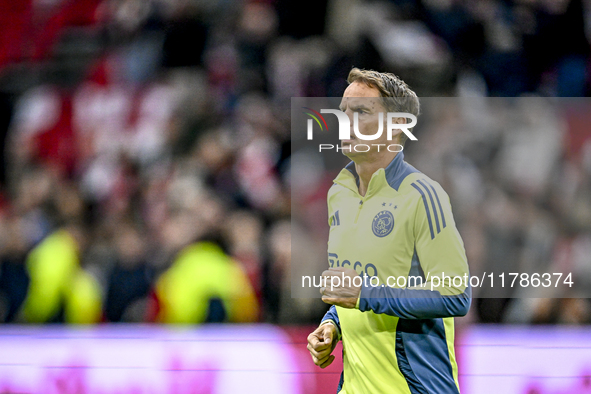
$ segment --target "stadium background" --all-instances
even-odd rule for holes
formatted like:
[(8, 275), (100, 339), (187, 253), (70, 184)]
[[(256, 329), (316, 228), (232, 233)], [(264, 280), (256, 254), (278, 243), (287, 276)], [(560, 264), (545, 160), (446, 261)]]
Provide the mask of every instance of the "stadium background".
[[(422, 97), (464, 97), (471, 102), (488, 97), (586, 97), (589, 92), (591, 5), (581, 0), (412, 1), (310, 0), (296, 1), (170, 0), (1, 0), (0, 5), (0, 136), (3, 146), (0, 173), (0, 321), (0, 391), (5, 392), (168, 392), (173, 393), (242, 392), (333, 392), (338, 380), (340, 359), (326, 371), (313, 367), (305, 348), (306, 336), (327, 308), (320, 301), (290, 298), (290, 239), (322, 232), (325, 189), (308, 194), (293, 219), (290, 183), (290, 97), (341, 96), (351, 66), (396, 72)], [(406, 160), (441, 183), (449, 193), (473, 274), (501, 263), (524, 269), (574, 273), (580, 287), (591, 281), (591, 137), (587, 100), (555, 112), (542, 106), (515, 106), (514, 111), (531, 121), (517, 130), (490, 111), (473, 115), (489, 122), (485, 131), (467, 128), (458, 121), (458, 107), (440, 113), (438, 127), (425, 128), (418, 144), (408, 148)], [(583, 393), (591, 390), (588, 325), (591, 321), (591, 304), (578, 287), (554, 299), (482, 299), (474, 302), (469, 316), (457, 320), (462, 392)], [(329, 169), (313, 178), (329, 184), (335, 173)]]

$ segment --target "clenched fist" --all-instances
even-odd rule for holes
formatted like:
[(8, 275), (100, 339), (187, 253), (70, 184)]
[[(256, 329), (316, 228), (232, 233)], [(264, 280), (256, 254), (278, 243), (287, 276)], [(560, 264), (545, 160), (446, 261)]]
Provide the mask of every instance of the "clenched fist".
[(322, 277), (326, 279), (326, 287), (322, 287), (320, 291), (322, 295), (322, 301), (329, 304), (351, 309), (355, 308), (361, 291), (363, 280), (355, 270), (348, 268), (338, 267), (340, 268), (330, 268), (322, 273)]
[(308, 336), (308, 345), (307, 347), (315, 364), (325, 369), (328, 366), (334, 361), (335, 356), (331, 354), (335, 347), (338, 341), (337, 336), (337, 330), (334, 324), (329, 322), (321, 325)]

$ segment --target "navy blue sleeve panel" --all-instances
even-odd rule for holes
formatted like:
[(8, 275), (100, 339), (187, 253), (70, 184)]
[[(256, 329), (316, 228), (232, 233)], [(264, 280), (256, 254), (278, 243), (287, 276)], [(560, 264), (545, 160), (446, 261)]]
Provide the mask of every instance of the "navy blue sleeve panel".
[(426, 319), (465, 316), (469, 309), (471, 302), (471, 289), (469, 286), (462, 294), (443, 296), (438, 291), (394, 288), (385, 286), (379, 287), (363, 286), (361, 291), (359, 303), (359, 309), (363, 312), (370, 310), (377, 314), (385, 314), (406, 319)]
[(340, 323), (337, 311), (335, 306), (333, 305), (332, 305), (322, 319), (321, 324), (325, 322), (330, 320), (330, 321), (334, 322), (340, 337), (341, 330)]

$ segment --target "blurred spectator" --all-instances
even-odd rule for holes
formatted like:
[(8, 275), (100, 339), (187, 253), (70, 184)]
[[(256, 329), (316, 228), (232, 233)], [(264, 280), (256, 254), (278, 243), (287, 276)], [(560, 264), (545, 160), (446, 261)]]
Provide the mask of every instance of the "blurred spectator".
[(24, 302), (22, 311), (24, 320), (32, 323), (55, 322), (64, 321), (70, 323), (97, 323), (101, 317), (101, 292), (100, 287), (94, 278), (80, 267), (79, 257), (86, 241), (82, 229), (77, 225), (71, 224), (51, 234), (32, 250), (27, 259), (27, 269), (30, 280), (27, 296)]
[(156, 286), (156, 293), (158, 300), (159, 308), (156, 320), (160, 322), (172, 323), (237, 322), (252, 322), (258, 319), (259, 308), (254, 292), (246, 276), (238, 264), (226, 255), (217, 245), (207, 242), (202, 242), (188, 246), (180, 252), (173, 264), (158, 280)]

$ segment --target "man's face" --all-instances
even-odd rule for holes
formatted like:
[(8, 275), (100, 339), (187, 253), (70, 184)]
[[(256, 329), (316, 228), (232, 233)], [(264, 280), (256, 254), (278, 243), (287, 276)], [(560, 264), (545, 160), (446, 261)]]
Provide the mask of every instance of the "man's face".
[[(351, 140), (341, 140), (341, 146), (344, 155), (357, 162), (359, 161), (370, 160), (376, 156), (387, 152), (387, 145), (397, 143), (396, 138), (391, 141), (387, 140), (386, 124), (387, 120), (387, 111), (384, 107), (381, 100), (379, 91), (375, 88), (369, 86), (362, 82), (354, 82), (349, 85), (345, 91), (339, 108), (349, 117), (351, 128), (350, 132), (351, 136)], [(362, 140), (357, 137), (353, 130), (354, 124), (354, 114), (358, 112), (358, 131), (363, 135), (375, 135), (380, 127), (379, 122), (379, 112), (383, 113), (382, 135), (377, 139), (373, 140)], [(377, 144), (385, 144), (379, 147), (379, 152)], [(367, 149), (366, 144), (370, 149), (366, 152)]]

